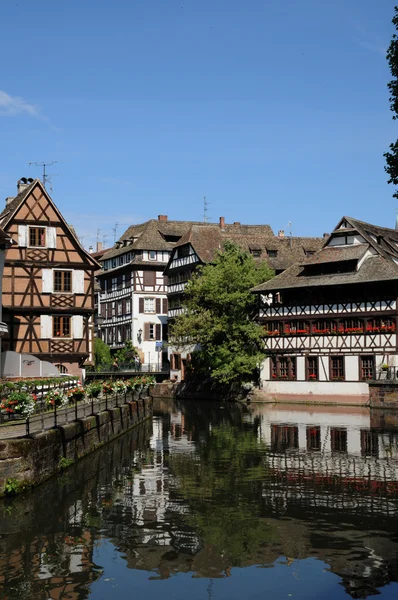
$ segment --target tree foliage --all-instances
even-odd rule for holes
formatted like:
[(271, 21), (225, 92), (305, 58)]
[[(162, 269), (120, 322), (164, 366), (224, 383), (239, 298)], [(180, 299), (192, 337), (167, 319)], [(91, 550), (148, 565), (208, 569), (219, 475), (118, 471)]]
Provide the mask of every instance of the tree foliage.
[(227, 241), (222, 252), (218, 252), (213, 262), (198, 268), (185, 288), (184, 312), (176, 318), (170, 329), (170, 343), (181, 349), (196, 346), (192, 356), (192, 364), (196, 375), (212, 379), (221, 384), (239, 383), (251, 380), (254, 372), (263, 358), (263, 329), (254, 320), (257, 310), (257, 298), (249, 291), (252, 287), (271, 278), (275, 274), (266, 263), (256, 264), (251, 255), (232, 243)]
[[(387, 58), (390, 70), (393, 79), (388, 83), (388, 87), (390, 94), (390, 108), (393, 113), (393, 120), (398, 119), (398, 37), (395, 32), (392, 37), (390, 45), (387, 52)], [(389, 176), (388, 184), (398, 185), (398, 139), (395, 142), (390, 144), (389, 149), (384, 155), (386, 162), (385, 170)], [(395, 13), (392, 22), (397, 32), (398, 30), (398, 5), (394, 9)], [(393, 193), (393, 197), (398, 198), (398, 189)]]
[(110, 348), (103, 340), (99, 338), (94, 338), (94, 352), (95, 366), (103, 365), (105, 364), (109, 365), (112, 361), (111, 360), (111, 355)]
[(126, 363), (130, 362), (135, 358), (133, 357), (138, 356), (138, 352), (136, 348), (134, 347), (132, 342), (131, 340), (127, 340), (124, 347), (116, 352), (116, 356), (119, 362), (122, 363), (122, 362)]

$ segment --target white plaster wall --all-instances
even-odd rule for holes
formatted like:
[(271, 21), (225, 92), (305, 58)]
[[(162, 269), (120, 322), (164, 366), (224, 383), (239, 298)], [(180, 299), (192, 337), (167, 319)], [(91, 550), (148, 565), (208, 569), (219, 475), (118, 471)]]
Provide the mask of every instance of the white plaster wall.
[(359, 381), (359, 358), (357, 354), (353, 356), (345, 356), (345, 380), (355, 381)]
[(296, 361), (297, 379), (305, 379), (306, 374), (305, 371), (305, 357), (303, 356), (297, 356)]
[(329, 360), (328, 356), (322, 356), (322, 354), (319, 358), (319, 381), (329, 381)]
[[(139, 313), (139, 299), (149, 296), (159, 298), (161, 299), (166, 298), (166, 294), (156, 294), (148, 292), (149, 293), (134, 293), (132, 297), (132, 311), (133, 315), (132, 334), (133, 343), (140, 351), (144, 353), (144, 362), (153, 364), (154, 368), (162, 364), (162, 351), (158, 352), (156, 349), (156, 340), (144, 341), (144, 324), (148, 322), (161, 325), (167, 322), (167, 315), (158, 315), (155, 313)], [(142, 329), (142, 340), (139, 344), (137, 336), (140, 329)]]
[(362, 395), (368, 395), (369, 389), (367, 382), (339, 382), (317, 381), (280, 381), (276, 380), (268, 381), (263, 381), (263, 391), (268, 394), (291, 395), (299, 395), (304, 397), (310, 395), (329, 395), (333, 396)]

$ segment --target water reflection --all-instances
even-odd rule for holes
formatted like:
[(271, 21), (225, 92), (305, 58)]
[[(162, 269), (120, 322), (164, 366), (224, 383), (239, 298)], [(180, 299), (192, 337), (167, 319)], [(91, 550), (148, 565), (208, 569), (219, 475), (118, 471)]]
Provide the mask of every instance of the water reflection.
[(398, 553), (397, 513), (398, 509), (398, 415), (392, 412), (352, 408), (264, 405), (222, 407), (205, 403), (159, 404), (152, 422), (127, 434), (36, 490), (31, 496), (0, 504), (0, 597), (14, 600), (59, 598), (105, 600), (145, 594), (147, 598), (185, 598), (190, 594), (196, 598), (263, 597), (264, 589), (273, 590), (271, 597), (320, 598), (347, 596), (365, 598), (380, 591), (383, 597), (395, 597), (398, 589)]

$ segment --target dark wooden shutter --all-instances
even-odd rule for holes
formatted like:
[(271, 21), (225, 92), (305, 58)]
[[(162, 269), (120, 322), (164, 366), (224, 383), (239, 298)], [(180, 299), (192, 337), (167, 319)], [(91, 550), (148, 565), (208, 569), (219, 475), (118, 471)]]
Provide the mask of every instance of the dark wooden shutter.
[(156, 341), (161, 341), (161, 326), (160, 324), (156, 324), (156, 335), (155, 337)]
[(102, 303), (101, 306), (101, 316), (105, 318), (106, 316), (106, 303)]
[(167, 287), (168, 285), (168, 279), (169, 279), (167, 275), (164, 275), (163, 278), (164, 286)]
[(156, 272), (154, 271), (144, 271), (144, 285), (147, 286), (155, 286), (156, 280)]
[(108, 319), (112, 317), (112, 304), (113, 303), (109, 302), (107, 304), (107, 317)]
[(145, 341), (149, 341), (150, 337), (150, 323), (144, 323), (144, 339)]
[(126, 313), (126, 299), (123, 299), (122, 302), (122, 315), (125, 315)]
[(160, 298), (156, 298), (156, 313), (159, 314), (161, 313), (161, 300)]
[(144, 313), (144, 298), (139, 298), (139, 313)]
[(162, 309), (163, 314), (167, 314), (168, 312), (168, 300), (169, 299), (165, 298), (163, 300), (163, 311)]

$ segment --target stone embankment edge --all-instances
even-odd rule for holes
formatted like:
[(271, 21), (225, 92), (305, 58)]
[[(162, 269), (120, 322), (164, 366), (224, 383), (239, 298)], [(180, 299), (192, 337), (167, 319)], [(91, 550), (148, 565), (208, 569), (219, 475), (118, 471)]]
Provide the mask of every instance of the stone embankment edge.
[(148, 397), (143, 399), (135, 400), (114, 408), (106, 410), (96, 415), (83, 418), (68, 424), (23, 438), (13, 438), (0, 441), (0, 497), (5, 496), (5, 488), (7, 481), (12, 480), (15, 487), (15, 493), (26, 491), (42, 483), (62, 470), (62, 465), (72, 464), (77, 460), (94, 452), (98, 449), (151, 417), (153, 413), (153, 403), (152, 398)]

